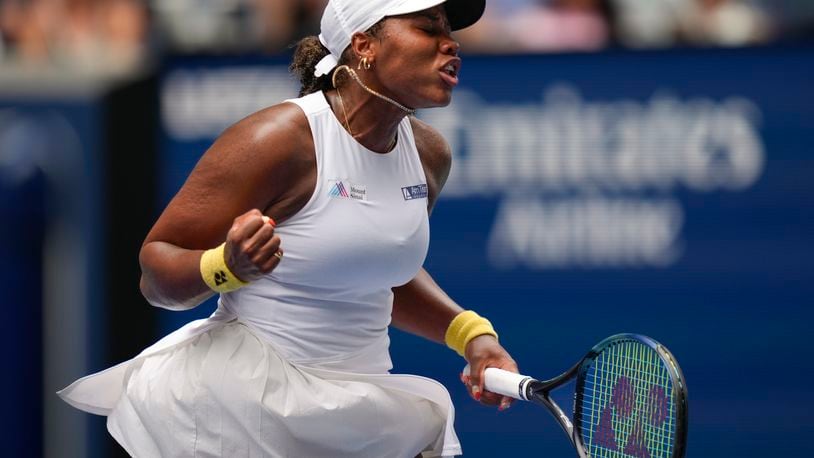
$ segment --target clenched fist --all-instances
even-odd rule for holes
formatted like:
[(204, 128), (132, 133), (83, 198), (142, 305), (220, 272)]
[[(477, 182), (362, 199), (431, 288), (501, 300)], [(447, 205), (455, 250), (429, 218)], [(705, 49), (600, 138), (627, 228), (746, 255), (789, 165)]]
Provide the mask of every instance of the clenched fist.
[(283, 252), (280, 248), (281, 240), (274, 232), (275, 222), (255, 208), (235, 219), (227, 235), (225, 246), (224, 257), (228, 267), (234, 275), (244, 282), (251, 282), (272, 271), (282, 260)]

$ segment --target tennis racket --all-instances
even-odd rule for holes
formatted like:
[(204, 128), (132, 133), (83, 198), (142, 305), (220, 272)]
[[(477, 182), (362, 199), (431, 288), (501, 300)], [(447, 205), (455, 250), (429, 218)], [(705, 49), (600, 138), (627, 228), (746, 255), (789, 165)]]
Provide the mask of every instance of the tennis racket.
[[(484, 375), (484, 386), (488, 391), (545, 406), (553, 415), (570, 439), (580, 458), (612, 457), (617, 458), (682, 458), (685, 454), (687, 431), (687, 390), (682, 373), (674, 357), (665, 347), (649, 337), (633, 334), (620, 334), (606, 338), (591, 349), (580, 362), (558, 377), (545, 381), (495, 368), (486, 368)], [(567, 414), (550, 398), (551, 392), (575, 379), (576, 383), (572, 416)]]

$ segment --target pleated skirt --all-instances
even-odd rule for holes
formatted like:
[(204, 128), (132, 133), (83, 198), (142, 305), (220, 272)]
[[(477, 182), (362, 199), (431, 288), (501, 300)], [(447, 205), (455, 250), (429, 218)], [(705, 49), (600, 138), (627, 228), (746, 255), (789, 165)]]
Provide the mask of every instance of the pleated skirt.
[(65, 400), (83, 410), (108, 415), (108, 431), (130, 455), (138, 457), (299, 457), (303, 458), (453, 456), (462, 453), (453, 428), (454, 411), (446, 389), (437, 382), (419, 376), (384, 374), (359, 374), (301, 367), (288, 362), (249, 326), (236, 319), (207, 326), (180, 342), (160, 347), (113, 368), (77, 381), (60, 393)]

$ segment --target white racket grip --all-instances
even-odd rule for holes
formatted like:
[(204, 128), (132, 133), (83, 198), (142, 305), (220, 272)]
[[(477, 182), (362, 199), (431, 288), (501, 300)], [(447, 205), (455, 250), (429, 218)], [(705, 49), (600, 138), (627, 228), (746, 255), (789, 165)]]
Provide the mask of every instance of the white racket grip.
[(530, 382), (534, 380), (530, 377), (512, 372), (496, 368), (487, 368), (484, 372), (484, 386), (486, 390), (499, 394), (521, 400), (529, 400), (526, 396), (526, 388)]

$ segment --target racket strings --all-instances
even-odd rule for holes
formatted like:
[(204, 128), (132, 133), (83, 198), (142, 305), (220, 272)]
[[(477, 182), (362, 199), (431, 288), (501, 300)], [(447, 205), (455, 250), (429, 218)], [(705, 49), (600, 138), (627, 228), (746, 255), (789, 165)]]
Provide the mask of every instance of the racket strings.
[(626, 341), (609, 346), (595, 358), (586, 375), (578, 397), (582, 426), (583, 440), (591, 457), (672, 457), (675, 432), (672, 380), (659, 355), (649, 347), (634, 341)]
[[(648, 406), (644, 405), (641, 396), (634, 396), (633, 385), (647, 380), (642, 374), (649, 374), (652, 382), (652, 371), (642, 371), (642, 364), (647, 362), (639, 357), (632, 358), (621, 352), (603, 360), (599, 371), (594, 373), (593, 387), (593, 391), (607, 381), (617, 380), (613, 390), (600, 389), (600, 396), (605, 399), (591, 400), (595, 409), (597, 402), (604, 406), (601, 411), (597, 431), (599, 440), (594, 441), (613, 453), (609, 456), (649, 456), (644, 443), (645, 439), (642, 422), (646, 421)], [(631, 374), (640, 377), (631, 383), (630, 378)], [(622, 443), (626, 453), (620, 454)], [(660, 431), (656, 430), (657, 436), (665, 436)], [(656, 443), (657, 454), (661, 447)], [(657, 437), (657, 442), (664, 442)], [(595, 452), (594, 456), (602, 456)]]

